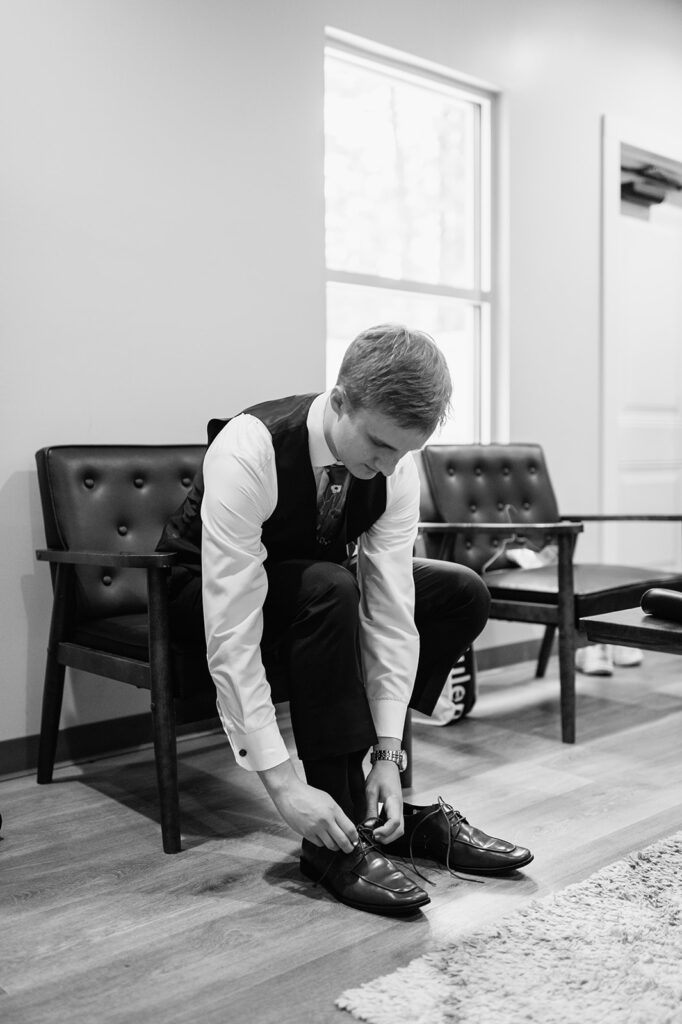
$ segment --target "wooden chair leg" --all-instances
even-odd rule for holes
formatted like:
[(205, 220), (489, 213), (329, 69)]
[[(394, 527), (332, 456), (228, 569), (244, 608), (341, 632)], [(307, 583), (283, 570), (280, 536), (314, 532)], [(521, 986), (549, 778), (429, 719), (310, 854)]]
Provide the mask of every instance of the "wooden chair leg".
[(180, 815), (178, 785), (175, 710), (172, 689), (168, 613), (165, 574), (158, 570), (148, 570), (147, 577), (150, 648), (151, 701), (152, 723), (160, 809), (163, 848), (165, 853), (173, 854), (181, 851)]
[(59, 645), (65, 636), (72, 617), (74, 601), (73, 588), (74, 575), (72, 566), (58, 564), (54, 571), (54, 596), (48, 644), (43, 694), (41, 725), (38, 756), (37, 779), (38, 784), (48, 784), (52, 782), (53, 772), (57, 749), (59, 726), (64, 690), (65, 668), (58, 660)]
[(412, 726), (411, 709), (407, 707), (404, 729), (402, 741), (402, 745), (407, 755), (407, 767), (401, 776), (401, 785), (403, 789), (412, 787)]
[(163, 849), (166, 854), (181, 852), (180, 816), (177, 771), (177, 758), (175, 728), (175, 715), (173, 702), (157, 698), (151, 705), (154, 744), (160, 811)]
[(538, 658), (535, 676), (537, 678), (543, 678), (546, 672), (547, 666), (551, 653), (556, 630), (556, 627), (553, 623), (546, 626)]
[(38, 784), (48, 784), (52, 782), (54, 765), (56, 756), (60, 718), (63, 698), (65, 674), (65, 666), (58, 664), (56, 651), (48, 650), (48, 655), (43, 694), (41, 724), (38, 755), (37, 780)]
[(562, 743), (575, 743), (576, 721), (575, 668), (575, 636), (567, 635), (560, 628), (559, 633), (559, 664)]
[(560, 536), (559, 540), (558, 563), (558, 617), (561, 720), (562, 742), (574, 744), (576, 728), (575, 657), (576, 646), (575, 609), (572, 556), (572, 541), (570, 537)]

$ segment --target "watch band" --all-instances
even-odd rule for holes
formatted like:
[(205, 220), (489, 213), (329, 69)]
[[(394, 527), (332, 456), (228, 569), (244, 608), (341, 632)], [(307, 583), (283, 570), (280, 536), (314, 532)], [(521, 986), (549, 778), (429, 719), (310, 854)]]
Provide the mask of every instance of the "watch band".
[(370, 761), (373, 766), (378, 761), (390, 761), (396, 764), (400, 772), (404, 772), (407, 766), (407, 756), (405, 750), (378, 749), (380, 750), (373, 750), (370, 755)]

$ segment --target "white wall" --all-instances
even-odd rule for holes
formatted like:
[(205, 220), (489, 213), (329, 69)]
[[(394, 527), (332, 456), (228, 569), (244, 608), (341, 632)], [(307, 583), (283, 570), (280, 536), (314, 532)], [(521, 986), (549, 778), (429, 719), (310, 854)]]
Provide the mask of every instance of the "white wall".
[[(0, 535), (6, 539), (0, 588), (3, 705), (0, 740), (37, 733), (50, 599), (48, 571), (31, 554), (43, 542), (32, 453), (40, 446), (59, 443), (201, 441), (208, 416), (232, 412), (260, 397), (324, 386), (322, 51), (326, 23), (488, 80), (505, 95), (509, 161), (510, 243), (511, 437), (545, 444), (562, 505), (587, 511), (597, 508), (600, 114), (672, 123), (682, 107), (682, 5), (666, 0), (556, 0), (297, 0), (0, 0), (0, 322), (2, 353), (0, 384)], [(107, 685), (105, 699), (90, 680), (78, 678), (69, 690), (64, 724), (80, 723), (144, 709), (147, 699), (124, 686)]]

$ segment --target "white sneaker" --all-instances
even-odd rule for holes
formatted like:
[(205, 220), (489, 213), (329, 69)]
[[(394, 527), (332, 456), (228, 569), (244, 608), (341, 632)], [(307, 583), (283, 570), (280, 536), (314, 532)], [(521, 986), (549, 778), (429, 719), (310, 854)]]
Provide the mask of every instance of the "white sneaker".
[(613, 674), (613, 660), (610, 646), (604, 644), (590, 645), (576, 650), (576, 669), (584, 674), (595, 676), (609, 676)]
[(643, 653), (640, 649), (622, 646), (612, 646), (613, 664), (618, 667), (634, 667), (640, 665), (643, 660)]

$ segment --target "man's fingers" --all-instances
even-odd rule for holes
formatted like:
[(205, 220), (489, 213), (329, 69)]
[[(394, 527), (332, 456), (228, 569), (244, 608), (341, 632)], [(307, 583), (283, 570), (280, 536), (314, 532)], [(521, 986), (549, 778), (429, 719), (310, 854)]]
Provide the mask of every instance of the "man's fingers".
[(346, 852), (351, 852), (358, 840), (358, 833), (355, 825), (349, 817), (339, 807), (336, 817), (336, 824), (341, 832), (344, 839), (347, 841), (348, 847), (344, 846), (340, 847)]
[(400, 837), (403, 833), (403, 829), (401, 823), (395, 823), (389, 822), (374, 831), (373, 836), (382, 843), (388, 843)]
[(402, 831), (398, 825), (387, 823), (373, 831), (373, 837), (377, 840), (383, 843), (387, 843), (399, 837), (402, 833)]
[(350, 828), (347, 830), (343, 828), (335, 822), (330, 826), (329, 833), (331, 840), (335, 843), (335, 848), (340, 850), (345, 853), (351, 853), (357, 841), (357, 832), (354, 825), (347, 818), (345, 819), (349, 824)]
[(366, 793), (366, 819), (379, 817), (378, 804), (378, 798), (374, 795), (370, 793)]
[(337, 821), (332, 821), (318, 833), (319, 838), (311, 840), (321, 846), (323, 845), (328, 849), (334, 851), (340, 851), (346, 853), (351, 853), (354, 848), (357, 841), (357, 832), (355, 828), (349, 820), (343, 816), (349, 827), (347, 832)]
[(390, 795), (383, 804), (383, 813), (386, 820), (380, 827), (374, 830), (374, 837), (383, 842), (388, 842), (399, 837), (403, 832), (403, 827), (402, 808), (401, 801)]

